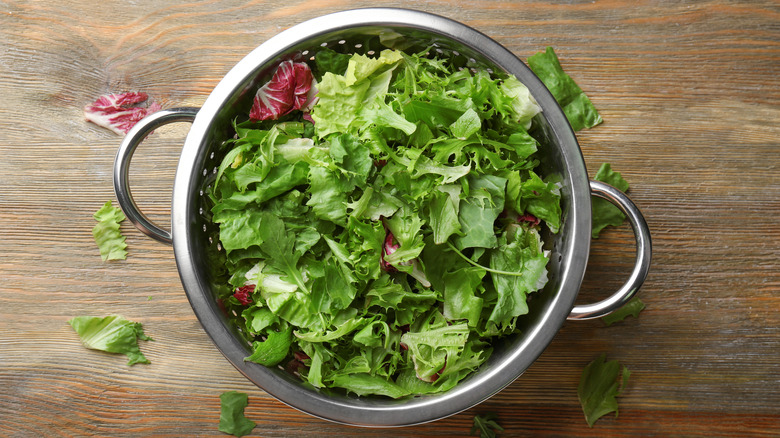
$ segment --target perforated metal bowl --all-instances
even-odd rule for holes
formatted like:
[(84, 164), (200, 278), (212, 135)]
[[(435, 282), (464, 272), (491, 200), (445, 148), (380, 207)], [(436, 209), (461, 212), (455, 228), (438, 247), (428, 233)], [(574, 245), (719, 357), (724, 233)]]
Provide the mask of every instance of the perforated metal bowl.
[[(319, 17), (293, 27), (268, 40), (241, 60), (210, 93), (202, 108), (179, 108), (157, 112), (136, 125), (120, 146), (114, 169), (116, 195), (128, 218), (145, 234), (173, 246), (182, 283), (195, 314), (217, 347), (237, 369), (266, 392), (298, 410), (336, 422), (368, 426), (401, 426), (433, 421), (462, 411), (482, 402), (514, 381), (537, 359), (566, 320), (604, 316), (629, 300), (644, 280), (650, 263), (650, 236), (644, 219), (630, 200), (614, 188), (588, 180), (584, 161), (574, 134), (562, 110), (540, 80), (512, 53), (480, 32), (452, 20), (422, 12), (398, 9), (359, 9)], [(503, 340), (486, 363), (453, 389), (445, 393), (393, 400), (379, 397), (355, 397), (334, 391), (317, 389), (282, 370), (243, 361), (250, 353), (250, 346), (234, 331), (217, 303), (215, 291), (224, 287), (225, 279), (218, 275), (219, 251), (215, 225), (211, 223), (203, 193), (212, 182), (222, 157), (216, 152), (220, 143), (234, 135), (231, 120), (247, 116), (256, 89), (269, 78), (280, 61), (291, 58), (313, 59), (323, 46), (342, 52), (371, 54), (387, 47), (418, 51), (428, 48), (449, 59), (457, 68), (484, 69), (498, 76), (512, 74), (525, 84), (543, 110), (534, 121), (543, 146), (539, 153), (545, 175), (557, 174), (561, 181), (563, 220), (559, 234), (545, 236), (551, 253), (549, 284), (529, 302), (529, 313), (518, 322), (521, 333)], [(574, 307), (588, 258), (591, 229), (591, 194), (609, 199), (627, 214), (637, 237), (637, 261), (630, 278), (621, 289), (600, 303)], [(176, 121), (193, 122), (185, 142), (176, 173), (173, 193), (171, 233), (148, 220), (133, 201), (127, 179), (130, 160), (138, 144), (156, 127)]]

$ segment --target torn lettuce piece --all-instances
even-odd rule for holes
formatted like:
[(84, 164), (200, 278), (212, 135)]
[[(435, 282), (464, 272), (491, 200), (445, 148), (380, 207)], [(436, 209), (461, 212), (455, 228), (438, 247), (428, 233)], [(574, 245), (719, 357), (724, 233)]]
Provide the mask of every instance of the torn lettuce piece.
[(626, 366), (621, 367), (618, 360), (606, 361), (606, 354), (602, 354), (587, 365), (582, 373), (578, 389), (578, 396), (587, 422), (590, 427), (601, 417), (611, 412), (615, 412), (615, 417), (618, 417), (618, 404), (616, 398), (622, 391), (627, 383), (630, 373)]
[[(592, 238), (597, 238), (602, 230), (608, 226), (620, 226), (626, 218), (620, 209), (607, 200), (593, 196), (592, 199)], [(610, 163), (603, 163), (595, 175), (594, 179), (611, 185), (622, 192), (626, 192), (629, 188), (628, 182), (622, 178), (621, 174), (612, 170)]]
[(228, 391), (220, 395), (221, 408), (219, 425), (218, 427), (219, 431), (239, 437), (247, 435), (255, 428), (256, 423), (246, 418), (244, 411), (248, 404), (248, 394), (235, 391)]
[(91, 231), (98, 247), (103, 261), (112, 260), (125, 260), (127, 255), (126, 246), (126, 237), (121, 234), (120, 229), (120, 223), (126, 218), (121, 209), (112, 205), (111, 201), (107, 201), (93, 216), (98, 222)]
[(563, 71), (557, 56), (551, 47), (547, 47), (545, 51), (530, 56), (527, 61), (533, 72), (539, 77), (561, 106), (574, 131), (594, 127), (603, 121), (601, 117), (589, 99), (571, 77)]
[(81, 316), (73, 318), (68, 322), (79, 336), (83, 345), (88, 348), (113, 353), (125, 354), (128, 358), (128, 365), (133, 365), (137, 363), (150, 363), (140, 350), (138, 343), (139, 339), (148, 341), (153, 339), (145, 335), (141, 323), (131, 322), (118, 315), (111, 315), (104, 317)]
[(609, 314), (601, 318), (604, 323), (609, 326), (617, 322), (623, 321), (628, 316), (638, 317), (640, 312), (645, 309), (645, 305), (638, 296), (634, 296), (630, 301), (620, 308)]

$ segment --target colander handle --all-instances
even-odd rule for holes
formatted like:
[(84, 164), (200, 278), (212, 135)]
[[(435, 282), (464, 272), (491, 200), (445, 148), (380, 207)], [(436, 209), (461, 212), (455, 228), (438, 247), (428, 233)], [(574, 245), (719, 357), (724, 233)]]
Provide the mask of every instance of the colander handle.
[(166, 124), (177, 122), (193, 122), (199, 108), (181, 107), (158, 111), (146, 117), (137, 123), (127, 134), (123, 140), (117, 153), (114, 164), (113, 177), (115, 194), (122, 210), (135, 227), (148, 236), (163, 243), (172, 244), (172, 236), (171, 232), (160, 227), (147, 218), (140, 210), (134, 200), (131, 193), (128, 180), (130, 162), (137, 146), (154, 130)]
[(579, 320), (599, 318), (613, 312), (627, 303), (636, 293), (646, 279), (649, 269), (651, 258), (651, 240), (649, 228), (643, 216), (637, 207), (624, 193), (612, 186), (598, 181), (590, 181), (592, 195), (608, 200), (619, 208), (627, 217), (633, 229), (636, 241), (636, 258), (633, 270), (629, 278), (620, 289), (608, 298), (593, 304), (574, 306), (567, 319), (572, 320)]

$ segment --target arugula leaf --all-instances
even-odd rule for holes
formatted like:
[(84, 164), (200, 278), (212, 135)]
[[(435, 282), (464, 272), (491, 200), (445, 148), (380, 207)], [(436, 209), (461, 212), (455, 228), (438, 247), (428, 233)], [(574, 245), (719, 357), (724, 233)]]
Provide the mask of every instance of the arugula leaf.
[(239, 437), (250, 434), (255, 427), (256, 423), (246, 418), (244, 412), (245, 409), (248, 404), (248, 394), (235, 391), (229, 391), (220, 394), (221, 407), (219, 427), (219, 431)]
[[(620, 209), (607, 200), (595, 197), (592, 197), (592, 238), (597, 238), (602, 230), (608, 226), (620, 226), (626, 218)], [(628, 182), (623, 179), (621, 174), (612, 170), (610, 163), (603, 163), (595, 175), (594, 179), (611, 185), (625, 193), (629, 188)]]
[(498, 414), (490, 412), (492, 413), (478, 414), (473, 417), (473, 425), (470, 432), (472, 435), (479, 434), (480, 438), (496, 438), (496, 431), (504, 431), (504, 428), (499, 425), (497, 421), (498, 419)]
[(634, 296), (630, 301), (620, 308), (609, 314), (601, 318), (604, 323), (608, 326), (621, 321), (630, 316), (637, 318), (639, 314), (645, 307), (645, 305), (638, 296)]
[(629, 370), (623, 365), (622, 370), (617, 360), (606, 361), (606, 354), (602, 354), (587, 365), (583, 371), (578, 388), (578, 396), (587, 422), (590, 427), (602, 416), (614, 411), (617, 418), (618, 414), (618, 404), (615, 397), (620, 395), (625, 386), (630, 375)]
[(103, 261), (112, 260), (125, 260), (127, 255), (125, 239), (127, 238), (120, 233), (120, 224), (125, 218), (125, 216), (120, 208), (112, 206), (111, 201), (107, 201), (93, 216), (99, 223), (93, 227), (92, 234), (97, 244)]
[(261, 342), (256, 340), (253, 344), (253, 353), (243, 360), (253, 362), (267, 366), (275, 366), (284, 360), (287, 355), (292, 342), (292, 328), (289, 327), (284, 330), (279, 332), (271, 330), (267, 332), (268, 334), (267, 339)]
[(540, 52), (531, 56), (527, 59), (530, 68), (542, 81), (550, 91), (563, 109), (574, 131), (578, 131), (585, 128), (590, 128), (602, 122), (603, 120), (589, 99), (571, 77), (563, 71), (557, 56), (551, 47), (547, 47), (545, 52)]
[(148, 341), (153, 339), (145, 335), (141, 323), (131, 322), (118, 315), (112, 315), (104, 317), (81, 316), (72, 318), (68, 322), (79, 336), (83, 345), (88, 348), (113, 353), (126, 354), (129, 366), (139, 363), (150, 363), (140, 350), (138, 344), (139, 339)]

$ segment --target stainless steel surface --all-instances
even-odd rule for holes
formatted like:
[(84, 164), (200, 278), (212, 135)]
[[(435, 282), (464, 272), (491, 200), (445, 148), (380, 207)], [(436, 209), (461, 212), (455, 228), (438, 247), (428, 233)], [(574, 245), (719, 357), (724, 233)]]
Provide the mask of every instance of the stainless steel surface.
[(634, 267), (628, 280), (614, 293), (606, 299), (592, 304), (574, 306), (568, 318), (572, 320), (579, 320), (599, 318), (613, 312), (627, 303), (638, 291), (648, 274), (651, 261), (652, 246), (649, 228), (641, 212), (627, 196), (614, 187), (598, 181), (590, 181), (591, 190), (593, 195), (607, 200), (617, 206), (627, 217), (635, 234), (636, 244), (636, 257)]
[[(172, 211), (172, 240), (181, 280), (194, 311), (205, 330), (222, 353), (238, 370), (268, 393), (294, 408), (331, 421), (373, 427), (410, 425), (436, 420), (472, 407), (509, 385), (533, 363), (547, 346), (570, 314), (585, 271), (590, 246), (591, 194), (584, 162), (576, 139), (563, 112), (540, 80), (511, 52), (478, 31), (450, 19), (416, 11), (383, 8), (345, 11), (313, 19), (282, 32), (254, 50), (235, 66), (214, 89), (196, 115), (184, 145), (175, 178)], [(556, 174), (560, 179), (564, 215), (560, 232), (546, 237), (551, 253), (549, 284), (529, 302), (530, 312), (517, 323), (522, 332), (496, 344), (493, 356), (475, 373), (446, 393), (394, 400), (372, 397), (356, 397), (325, 389), (318, 390), (280, 369), (266, 367), (244, 360), (250, 353), (249, 345), (230, 327), (227, 317), (217, 304), (214, 292), (226, 284), (216, 270), (221, 252), (204, 196), (222, 157), (218, 146), (233, 134), (232, 121), (238, 116), (247, 116), (256, 89), (267, 79), (280, 61), (292, 57), (312, 58), (323, 45), (350, 52), (370, 54), (381, 47), (372, 44), (377, 39), (395, 47), (418, 51), (430, 48), (463, 68), (486, 69), (498, 75), (513, 74), (527, 86), (544, 111), (536, 120), (544, 147), (540, 154), (545, 174)], [(126, 167), (137, 141), (132, 140), (120, 150), (117, 161), (118, 194), (144, 232), (161, 241), (170, 241), (169, 234), (148, 222), (133, 204), (126, 182)]]
[(114, 191), (121, 208), (129, 220), (141, 231), (148, 236), (166, 244), (172, 244), (171, 232), (155, 224), (142, 213), (133, 199), (129, 183), (129, 170), (132, 157), (139, 144), (155, 129), (165, 124), (184, 121), (192, 122), (197, 114), (198, 108), (175, 108), (158, 111), (144, 118), (133, 127), (124, 138), (116, 155), (113, 174), (114, 180)]

